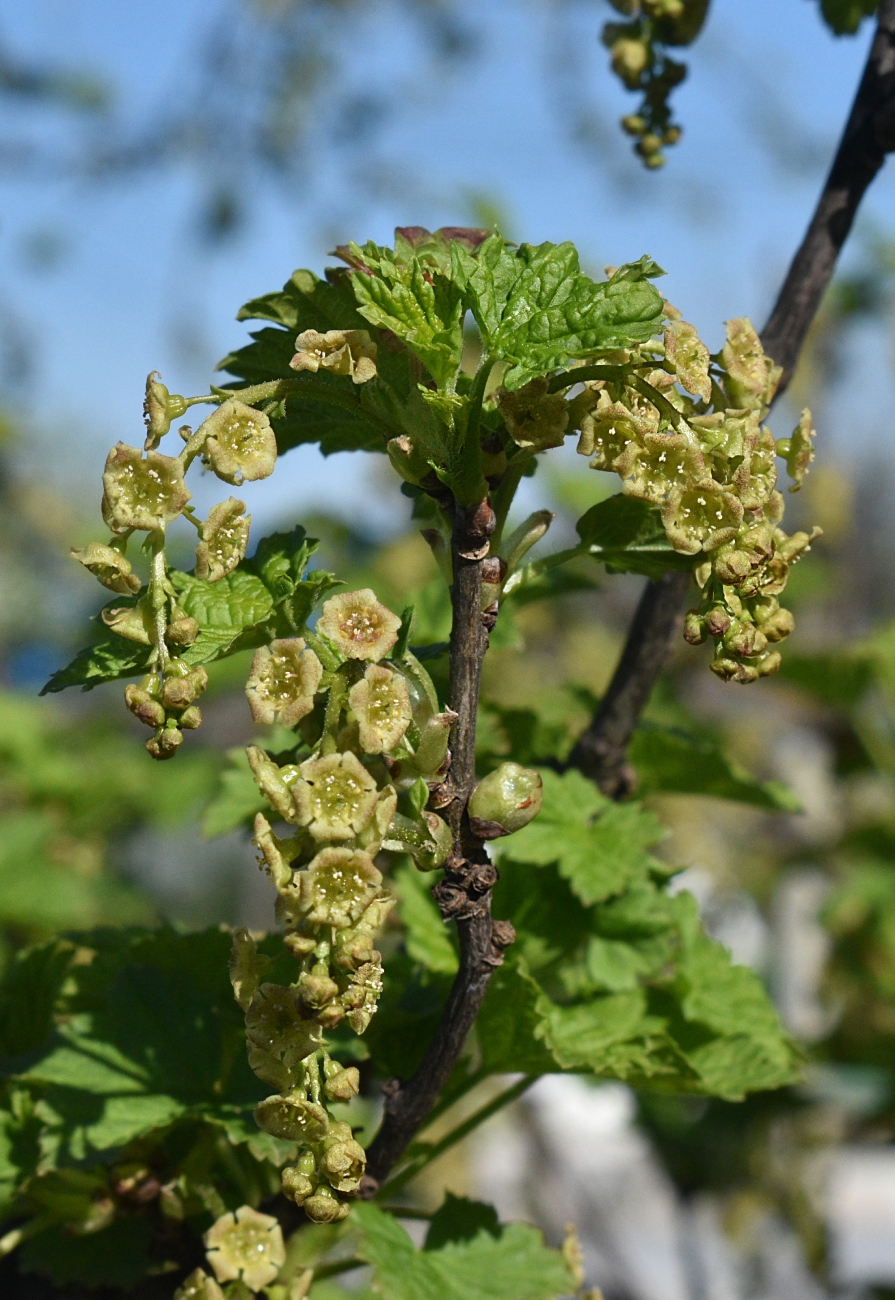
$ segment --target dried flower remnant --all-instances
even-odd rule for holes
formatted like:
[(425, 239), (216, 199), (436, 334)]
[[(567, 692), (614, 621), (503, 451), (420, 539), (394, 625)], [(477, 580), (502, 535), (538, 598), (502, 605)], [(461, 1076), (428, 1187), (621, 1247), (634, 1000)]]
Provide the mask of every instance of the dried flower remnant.
[(294, 727), (313, 709), (315, 694), (319, 688), (324, 669), (314, 651), (307, 646), (303, 637), (276, 639), (269, 646), (261, 647), (254, 655), (246, 692), (253, 719), (258, 723), (271, 724), (278, 721), (285, 727)]
[(364, 677), (353, 685), (349, 692), (349, 703), (358, 721), (360, 745), (367, 753), (376, 754), (392, 750), (403, 739), (412, 718), (411, 702), (406, 682), (401, 675), (382, 665), (372, 664), (365, 669)]
[(191, 495), (185, 486), (182, 461), (151, 450), (144, 457), (140, 450), (119, 442), (108, 455), (103, 476), (104, 493), (102, 504), (103, 519), (113, 533), (122, 533), (130, 529), (145, 531), (162, 530), (181, 514)]
[(136, 594), (141, 589), (141, 582), (138, 576), (133, 573), (131, 564), (123, 554), (112, 546), (99, 543), (90, 543), (82, 548), (71, 548), (70, 555), (94, 575), (105, 588), (119, 594)]
[(330, 330), (322, 333), (312, 329), (304, 332), (297, 337), (295, 344), (297, 350), (289, 365), (295, 370), (316, 373), (321, 367), (337, 375), (350, 376), (355, 384), (366, 383), (377, 375), (377, 347), (366, 330)]
[(246, 1205), (232, 1213), (228, 1213), (219, 1218), (203, 1236), (208, 1261), (219, 1283), (240, 1280), (254, 1291), (268, 1285), (275, 1280), (286, 1258), (282, 1231), (276, 1218), (257, 1212)]
[(371, 588), (350, 592), (342, 592), (326, 601), (316, 628), (347, 658), (375, 661), (385, 658), (396, 643), (402, 621), (378, 600)]
[(216, 582), (231, 573), (245, 556), (252, 517), (245, 514), (245, 503), (231, 496), (227, 500), (212, 507), (205, 522), (199, 528), (200, 543), (196, 549), (196, 577), (209, 582)]
[(203, 455), (215, 474), (224, 481), (238, 486), (244, 481), (254, 481), (266, 478), (274, 471), (277, 457), (276, 439), (268, 417), (263, 413), (231, 397), (207, 418), (197, 432), (197, 437), (204, 433)]
[(538, 377), (514, 392), (501, 391), (498, 398), (498, 406), (511, 438), (521, 448), (538, 452), (562, 445), (569, 420), (569, 409), (562, 395), (549, 393), (549, 380), (545, 377)]

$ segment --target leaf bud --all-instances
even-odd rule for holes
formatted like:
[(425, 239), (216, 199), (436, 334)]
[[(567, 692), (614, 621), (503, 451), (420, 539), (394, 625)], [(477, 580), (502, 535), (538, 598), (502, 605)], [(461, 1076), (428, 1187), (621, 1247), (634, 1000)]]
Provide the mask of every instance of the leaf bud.
[(287, 727), (294, 727), (313, 710), (315, 697), (323, 675), (323, 666), (314, 651), (307, 647), (304, 638), (295, 637), (276, 640), (258, 649), (253, 657), (246, 693), (253, 719), (259, 723), (270, 724), (276, 721)]
[(342, 1067), (338, 1062), (330, 1060), (325, 1063), (324, 1068), (325, 1079), (324, 1092), (330, 1101), (348, 1102), (359, 1093), (360, 1085), (360, 1077), (358, 1069), (352, 1066)]
[(393, 750), (403, 737), (410, 723), (412, 716), (410, 696), (406, 682), (400, 674), (380, 664), (370, 664), (365, 668), (364, 676), (351, 687), (347, 698), (358, 721), (360, 746), (367, 754), (378, 754)]
[(402, 621), (390, 610), (378, 601), (373, 591), (369, 588), (351, 592), (342, 592), (324, 602), (321, 616), (316, 630), (328, 639), (346, 658), (376, 661), (385, 658), (395, 645)]
[(277, 1219), (254, 1210), (247, 1206), (242, 1206), (233, 1213), (228, 1213), (219, 1218), (203, 1236), (208, 1261), (219, 1283), (240, 1279), (251, 1289), (257, 1291), (274, 1281), (286, 1259), (282, 1230)]
[(126, 687), (124, 694), (127, 707), (142, 723), (155, 729), (165, 726), (166, 713), (162, 704), (151, 696), (148, 691), (132, 684)]
[(294, 342), (297, 350), (289, 364), (293, 369), (315, 373), (322, 367), (334, 374), (350, 376), (354, 384), (366, 383), (377, 375), (377, 347), (366, 330), (334, 330), (321, 332), (311, 329), (300, 334)]
[(196, 549), (196, 577), (209, 582), (216, 582), (231, 573), (246, 555), (252, 517), (245, 514), (246, 507), (244, 502), (232, 496), (212, 507), (206, 520), (199, 529), (200, 542)]
[(144, 446), (147, 450), (156, 448), (162, 437), (168, 433), (172, 420), (179, 418), (186, 413), (188, 405), (185, 398), (178, 394), (171, 394), (161, 379), (159, 371), (153, 371), (147, 376), (143, 410), (147, 434)]
[(525, 519), (502, 543), (500, 551), (505, 563), (505, 577), (516, 571), (527, 552), (544, 537), (555, 518), (554, 512), (547, 510), (538, 510)]
[(183, 475), (183, 465), (180, 460), (151, 450), (143, 457), (140, 450), (119, 442), (108, 455), (103, 476), (104, 493), (102, 504), (103, 519), (114, 534), (133, 529), (145, 531), (162, 530), (181, 514), (190, 497)]
[[(193, 703), (207, 689), (208, 677), (207, 669), (200, 665), (190, 669), (185, 673), (174, 675), (166, 674), (161, 689), (161, 702), (169, 709), (184, 709)], [(175, 660), (170, 663), (169, 668), (184, 662)]]
[(262, 412), (235, 399), (228, 399), (204, 421), (197, 434), (205, 433), (203, 456), (215, 474), (224, 481), (238, 486), (244, 481), (256, 481), (269, 477), (275, 468), (277, 453), (276, 439), (268, 417)]
[(521, 448), (537, 452), (562, 445), (569, 420), (569, 411), (565, 399), (559, 394), (550, 394), (548, 377), (539, 376), (512, 393), (502, 389), (498, 394), (498, 406), (511, 438)]
[(510, 762), (502, 764), (477, 784), (469, 801), (469, 812), (474, 831), (482, 838), (492, 839), (511, 834), (528, 824), (540, 810), (543, 796), (541, 775), (536, 771)]
[(91, 543), (82, 548), (70, 548), (72, 557), (87, 568), (107, 589), (122, 595), (138, 594), (142, 584), (139, 577), (132, 572), (132, 566), (125, 556), (114, 547), (98, 543)]

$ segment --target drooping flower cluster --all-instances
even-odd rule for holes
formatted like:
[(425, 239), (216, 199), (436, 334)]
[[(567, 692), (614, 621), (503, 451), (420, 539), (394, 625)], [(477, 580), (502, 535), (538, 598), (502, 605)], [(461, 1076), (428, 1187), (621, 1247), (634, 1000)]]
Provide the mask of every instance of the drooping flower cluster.
[(252, 772), (273, 813), (255, 818), (255, 841), (261, 862), (278, 890), (276, 909), (287, 949), (299, 966), (289, 987), (262, 981), (266, 962), (245, 930), (235, 936), (230, 972), (236, 997), (246, 1014), (249, 1063), (261, 1079), (277, 1090), (256, 1108), (256, 1122), (270, 1134), (299, 1144), (298, 1161), (283, 1172), (283, 1190), (318, 1223), (343, 1219), (364, 1175), (365, 1156), (347, 1124), (333, 1119), (326, 1102), (348, 1102), (359, 1088), (358, 1070), (331, 1060), (324, 1043), (325, 1034), (344, 1021), (359, 1035), (370, 1025), (382, 987), (382, 965), (374, 940), (394, 903), (375, 860), (382, 850), (410, 854), (423, 871), (442, 865), (453, 841), (445, 821), (425, 809), (431, 784), (442, 780), (448, 764), (447, 738), (453, 715), (441, 711), (429, 675), (406, 649), (394, 658), (402, 622), (367, 589), (338, 594), (325, 602), (314, 634), (278, 640), (256, 651), (246, 693), (255, 721), (301, 728), (294, 754), (273, 758), (257, 745), (247, 751)]
[[(173, 757), (183, 740), (183, 732), (200, 726), (201, 714), (196, 702), (207, 686), (207, 672), (190, 649), (200, 636), (200, 622), (181, 606), (168, 572), (164, 543), (168, 526), (182, 515), (198, 530), (195, 577), (213, 583), (229, 575), (246, 554), (251, 522), (244, 502), (232, 497), (212, 507), (205, 522), (194, 517), (184, 475), (198, 455), (218, 477), (233, 485), (270, 476), (278, 454), (273, 430), (266, 415), (234, 398), (208, 397), (190, 400), (169, 392), (155, 371), (148, 377), (144, 407), (147, 429), (144, 452), (120, 442), (108, 455), (103, 478), (102, 516), (112, 535), (108, 542), (93, 542), (71, 552), (108, 590), (126, 598), (122, 604), (109, 604), (100, 618), (115, 635), (150, 647), (149, 672), (138, 685), (129, 685), (124, 693), (128, 709), (155, 732), (145, 747), (157, 760)], [(177, 457), (155, 450), (173, 421), (196, 402), (222, 401), (194, 434), (185, 425), (179, 432), (187, 445)], [(150, 574), (145, 587), (126, 555), (129, 539), (138, 532), (146, 533), (142, 549), (151, 556)]]
[(659, 507), (667, 538), (678, 553), (701, 558), (694, 568), (703, 599), (686, 620), (685, 638), (694, 644), (713, 636), (717, 644), (712, 669), (724, 679), (747, 682), (778, 670), (781, 656), (774, 646), (792, 631), (793, 617), (778, 602), (792, 565), (808, 548), (819, 532), (786, 534), (780, 526), (784, 500), (777, 488), (777, 456), (784, 458), (797, 491), (813, 458), (813, 426), (807, 410), (790, 439), (777, 441), (763, 424), (781, 374), (768, 358), (751, 323), (745, 319), (728, 322), (725, 347), (713, 358), (693, 327), (668, 306), (669, 322), (662, 343), (652, 342), (619, 357), (619, 379), (593, 379), (569, 402), (570, 426), (579, 431), (578, 450), (597, 469), (617, 472), (625, 493)]

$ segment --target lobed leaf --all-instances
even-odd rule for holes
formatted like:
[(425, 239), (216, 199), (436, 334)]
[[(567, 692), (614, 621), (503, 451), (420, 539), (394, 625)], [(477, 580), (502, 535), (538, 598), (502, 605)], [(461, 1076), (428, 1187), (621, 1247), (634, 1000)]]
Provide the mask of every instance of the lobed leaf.
[(605, 565), (610, 573), (630, 572), (656, 578), (668, 571), (692, 571), (699, 557), (683, 555), (674, 550), (666, 535), (658, 508), (640, 499), (622, 494), (617, 494), (594, 505), (576, 523), (583, 551)]

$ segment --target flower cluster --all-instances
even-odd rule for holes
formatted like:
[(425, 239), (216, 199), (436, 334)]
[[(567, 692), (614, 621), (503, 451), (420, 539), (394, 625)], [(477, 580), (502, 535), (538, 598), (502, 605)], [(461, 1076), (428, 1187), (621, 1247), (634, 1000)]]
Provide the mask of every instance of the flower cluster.
[(806, 410), (791, 438), (777, 441), (763, 424), (781, 374), (768, 358), (751, 323), (745, 319), (729, 321), (722, 352), (712, 357), (694, 329), (668, 306), (669, 322), (661, 344), (655, 341), (619, 357), (619, 379), (592, 379), (569, 404), (570, 426), (579, 431), (578, 450), (595, 468), (619, 474), (624, 493), (658, 506), (667, 537), (678, 553), (699, 558), (694, 572), (702, 593), (700, 607), (688, 615), (684, 636), (694, 644), (713, 636), (717, 646), (712, 668), (722, 679), (746, 682), (777, 671), (781, 660), (775, 645), (792, 631), (793, 617), (778, 603), (792, 564), (809, 548), (819, 531), (788, 536), (781, 527), (784, 497), (777, 490), (777, 456), (784, 458), (796, 492), (813, 460), (814, 428)]
[(257, 745), (248, 749), (250, 767), (281, 833), (263, 813), (255, 819), (255, 841), (261, 862), (278, 890), (276, 909), (287, 949), (299, 966), (289, 987), (262, 981), (266, 962), (245, 930), (235, 936), (230, 972), (235, 994), (246, 1015), (249, 1062), (260, 1078), (278, 1091), (257, 1106), (255, 1119), (267, 1132), (300, 1145), (297, 1161), (283, 1172), (283, 1189), (317, 1223), (343, 1219), (364, 1173), (365, 1156), (348, 1125), (331, 1117), (327, 1102), (348, 1102), (359, 1089), (358, 1071), (331, 1060), (324, 1045), (324, 1034), (344, 1021), (359, 1035), (370, 1025), (382, 987), (382, 964), (374, 940), (394, 903), (375, 860), (383, 849), (410, 854), (422, 870), (436, 869), (445, 861), (453, 842), (449, 828), (436, 813), (425, 811), (431, 785), (443, 779), (449, 760), (446, 742), (453, 715), (440, 710), (429, 675), (408, 651), (396, 652), (402, 622), (369, 589), (340, 593), (325, 602), (314, 633), (275, 641), (255, 653), (246, 692), (254, 720), (300, 728), (295, 752), (273, 758)]
[[(72, 549), (72, 553), (107, 589), (127, 599), (104, 608), (100, 618), (115, 635), (151, 647), (148, 675), (124, 691), (127, 708), (154, 733), (145, 746), (154, 759), (173, 757), (183, 740), (183, 732), (200, 726), (201, 714), (196, 702), (207, 686), (207, 673), (190, 650), (200, 637), (200, 623), (181, 606), (169, 575), (165, 552), (166, 528), (180, 517), (187, 519), (198, 531), (195, 577), (212, 584), (231, 573), (246, 553), (251, 522), (244, 502), (232, 497), (212, 507), (203, 523), (192, 511), (184, 475), (199, 455), (217, 476), (231, 485), (264, 478), (273, 473), (277, 452), (274, 432), (266, 415), (234, 398), (207, 397), (189, 399), (170, 394), (155, 371), (148, 376), (144, 406), (147, 434), (144, 451), (121, 442), (109, 453), (103, 476), (102, 516), (112, 535), (109, 540)], [(185, 426), (179, 432), (186, 445), (177, 457), (155, 450), (175, 419), (195, 402), (221, 402), (195, 433)], [(142, 549), (151, 557), (148, 582), (144, 585), (126, 554), (133, 533), (145, 533)]]

